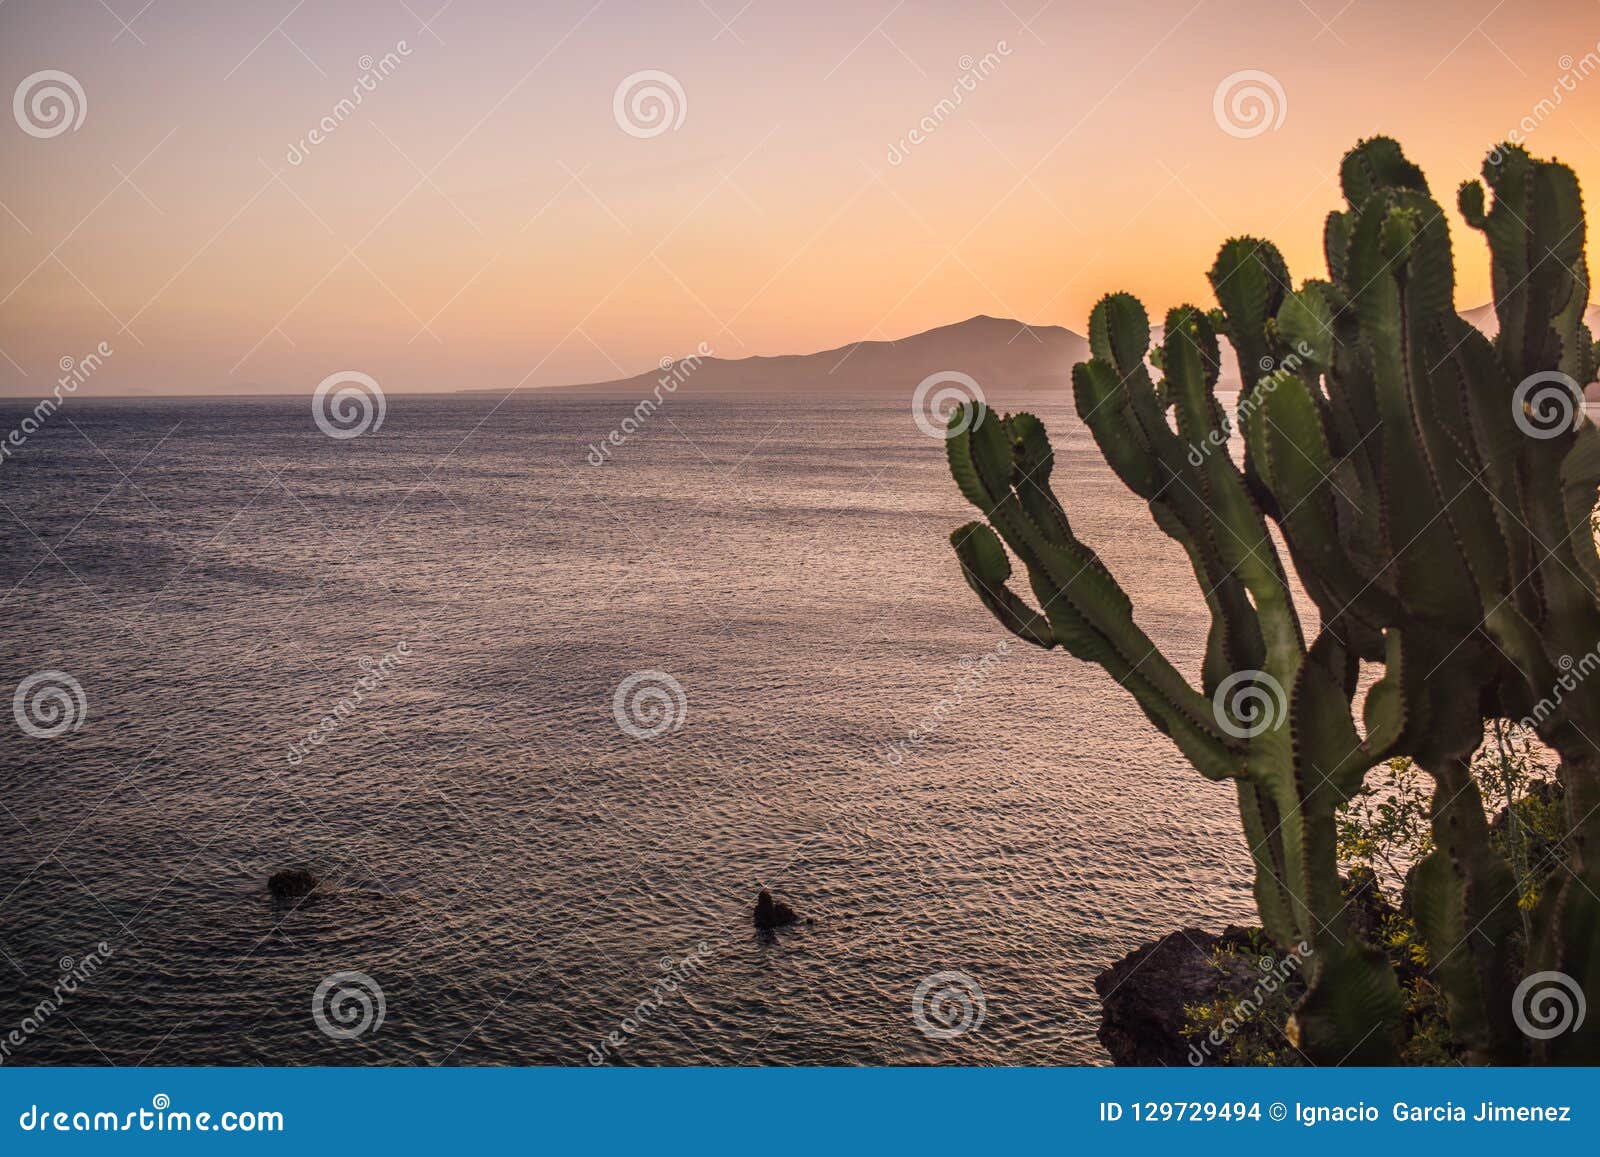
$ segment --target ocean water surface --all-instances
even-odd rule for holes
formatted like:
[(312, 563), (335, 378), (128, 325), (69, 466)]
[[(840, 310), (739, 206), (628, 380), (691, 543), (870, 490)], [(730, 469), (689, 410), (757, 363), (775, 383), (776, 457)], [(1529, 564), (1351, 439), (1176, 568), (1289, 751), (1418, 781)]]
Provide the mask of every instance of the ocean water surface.
[[(322, 434), (305, 399), (71, 400), (0, 467), (0, 670), (6, 694), (38, 671), (69, 672), (88, 704), (77, 728), (48, 739), (0, 728), (0, 1034), (25, 1029), (10, 1064), (1104, 1064), (1092, 977), (1139, 943), (1179, 927), (1250, 919), (1249, 864), (1228, 786), (1205, 783), (1100, 669), (1026, 647), (1000, 630), (963, 584), (945, 536), (972, 515), (904, 402), (672, 400), (596, 468), (588, 450), (633, 411), (633, 400), (522, 395), (390, 396), (382, 429), (343, 441)], [(1057, 434), (1057, 492), (1134, 598), (1141, 623), (1186, 671), (1197, 671), (1205, 623), (1189, 566), (1108, 471), (1064, 398), (1029, 399)], [(383, 1021), (351, 1040), (322, 1032), (312, 1006), (320, 982), (358, 971), (382, 991)], [(681, 726), (647, 738), (619, 727), (613, 695), (636, 672), (669, 674), (683, 692)], [(982, 1018), (954, 1040), (924, 1033), (912, 1014), (919, 983), (960, 971), (982, 992)], [(272, 900), (267, 876), (299, 865), (326, 879), (325, 896), (301, 907)], [(767, 886), (815, 922), (758, 934), (749, 909)], [(38, 1004), (101, 943), (99, 970), (41, 1019)], [(6, 431), (32, 407), (0, 403)]]

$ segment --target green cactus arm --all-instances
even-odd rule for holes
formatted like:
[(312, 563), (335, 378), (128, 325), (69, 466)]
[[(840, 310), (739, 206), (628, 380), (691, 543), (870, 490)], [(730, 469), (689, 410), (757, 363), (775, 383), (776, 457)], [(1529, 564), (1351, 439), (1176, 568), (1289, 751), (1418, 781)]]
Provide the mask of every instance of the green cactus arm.
[[(1184, 484), (1211, 516), (1214, 543), (1229, 571), (1238, 575), (1249, 593), (1259, 618), (1265, 653), (1263, 668), (1287, 685), (1304, 651), (1304, 640), (1288, 589), (1286, 575), (1260, 510), (1249, 493), (1242, 474), (1227, 453), (1209, 453)], [(1169, 311), (1163, 345), (1166, 387), (1173, 404), (1180, 438), (1192, 446), (1205, 442), (1222, 429), (1223, 415), (1214, 395), (1220, 360), (1215, 333), (1206, 314), (1190, 305)]]
[(1338, 284), (1348, 284), (1348, 254), (1353, 214), (1335, 210), (1326, 215), (1324, 229), (1324, 254), (1332, 281)]
[(1385, 633), (1385, 674), (1368, 691), (1363, 703), (1364, 741), (1369, 767), (1395, 754), (1408, 727), (1411, 715), (1405, 688), (1408, 661), (1401, 632), (1391, 629)]
[[(1537, 584), (1528, 581), (1538, 560), (1533, 539), (1520, 511), (1522, 500), (1522, 472), (1519, 464), (1527, 440), (1511, 420), (1513, 389), (1492, 342), (1473, 327), (1463, 326), (1449, 343), (1447, 355), (1434, 365), (1441, 382), (1464, 400), (1469, 428), (1457, 436), (1471, 442), (1478, 465), (1472, 485), (1489, 495), (1493, 521), (1498, 528), (1511, 602), (1522, 616), (1537, 618), (1539, 613)], [(1446, 406), (1448, 418), (1453, 421), (1456, 414)]]
[[(1370, 368), (1361, 348), (1360, 330), (1342, 286), (1309, 280), (1300, 292), (1285, 299), (1275, 323), (1280, 337), (1288, 346), (1284, 364), (1304, 380), (1315, 407), (1325, 414), (1324, 434), (1333, 462), (1340, 542), (1358, 571), (1370, 579), (1382, 577), (1379, 570), (1385, 557), (1381, 477), (1383, 473), (1381, 425)], [(1381, 651), (1381, 643), (1372, 638), (1362, 653), (1374, 659)]]
[(1294, 791), (1299, 810), (1296, 828), (1301, 866), (1297, 876), (1305, 892), (1296, 898), (1303, 912), (1307, 939), (1314, 947), (1307, 976), (1308, 990), (1293, 1014), (1301, 1049), (1317, 1064), (1394, 1064), (1404, 1021), (1404, 1000), (1393, 968), (1380, 949), (1354, 935), (1338, 869), (1335, 810), (1359, 784), (1370, 760), (1351, 721), (1344, 681), (1332, 667), (1343, 648), (1326, 633), (1315, 643), (1299, 673), (1291, 694)]
[[(1530, 975), (1541, 972), (1558, 972), (1573, 979), (1583, 993), (1600, 991), (1600, 900), (1595, 899), (1600, 881), (1592, 870), (1583, 872), (1580, 867), (1552, 882), (1541, 899), (1534, 920), (1536, 932), (1524, 972)], [(1570, 1031), (1533, 1043), (1533, 1059), (1537, 1064), (1590, 1065), (1600, 1064), (1600, 1020), (1591, 1007), (1588, 1016)]]
[(1129, 293), (1111, 293), (1102, 298), (1091, 311), (1088, 335), (1092, 356), (1114, 366), (1123, 380), (1132, 380), (1141, 370), (1150, 345), (1150, 335), (1148, 315), (1140, 301)]
[(1574, 560), (1588, 578), (1591, 590), (1600, 598), (1600, 558), (1593, 529), (1593, 518), (1600, 489), (1600, 429), (1586, 421), (1579, 429), (1573, 445), (1562, 460), (1560, 471), (1561, 498), (1566, 535), (1572, 546)]
[(1156, 498), (1162, 487), (1158, 463), (1146, 438), (1130, 411), (1129, 390), (1113, 364), (1099, 357), (1073, 366), (1072, 377), (1076, 405), (1081, 418), (1089, 428), (1109, 466), (1129, 490), (1148, 501)]
[[(1578, 983), (1581, 992), (1594, 993), (1600, 985), (1600, 894), (1600, 751), (1580, 735), (1563, 750), (1559, 776), (1565, 788), (1569, 830), (1565, 840), (1569, 850), (1567, 869), (1547, 887), (1534, 914), (1534, 933), (1525, 972), (1561, 972)], [(1534, 1044), (1534, 1058), (1537, 1064), (1600, 1064), (1600, 1020), (1591, 1013), (1575, 1030)]]
[(1485, 481), (1487, 466), (1482, 459), (1468, 407), (1469, 388), (1456, 374), (1462, 364), (1453, 353), (1471, 340), (1470, 327), (1455, 316), (1439, 316), (1426, 326), (1413, 346), (1411, 391), (1414, 435), (1455, 546), (1477, 588), (1476, 617), (1482, 618), (1505, 601), (1512, 589), (1513, 577), (1496, 496)]
[(1434, 525), (1449, 532), (1448, 548), (1441, 535), (1427, 545), (1441, 561), (1453, 554), (1462, 568), (1456, 580), (1446, 584), (1455, 628), (1471, 632), (1487, 613), (1503, 601), (1512, 584), (1506, 550), (1494, 507), (1494, 498), (1482, 481), (1485, 471), (1468, 408), (1471, 390), (1449, 372), (1455, 354), (1474, 339), (1471, 328), (1455, 310), (1453, 257), (1447, 226), (1439, 206), (1418, 193), (1399, 194), (1385, 219), (1385, 226), (1400, 225), (1403, 238), (1386, 249), (1405, 318), (1405, 394), (1409, 403), (1410, 437), (1398, 440), (1416, 447), (1440, 516)]
[(1412, 884), (1412, 911), (1429, 952), (1429, 968), (1445, 995), (1452, 1034), (1478, 1063), (1516, 1063), (1524, 1056), (1526, 1039), (1516, 1028), (1508, 995), (1517, 981), (1512, 945), (1520, 925), (1516, 911), (1518, 885), (1508, 863), (1491, 848), (1482, 799), (1470, 772), (1470, 756), (1429, 760), (1423, 765), (1437, 783), (1432, 820), (1437, 849), (1419, 863)]
[(1046, 649), (1056, 646), (1057, 642), (1047, 619), (1029, 606), (1009, 588), (1008, 581), (1012, 572), (1010, 560), (1000, 540), (988, 526), (979, 522), (969, 522), (952, 533), (950, 540), (956, 551), (966, 581), (999, 622), (1019, 638)]
[(1108, 463), (1129, 489), (1147, 501), (1158, 527), (1184, 548), (1206, 595), (1213, 619), (1202, 673), (1207, 691), (1231, 670), (1260, 667), (1264, 647), (1255, 613), (1239, 575), (1218, 549), (1211, 514), (1201, 497), (1197, 463), (1210, 454), (1226, 455), (1225, 439), (1219, 434), (1215, 441), (1186, 442), (1172, 431), (1144, 364), (1149, 335), (1148, 318), (1138, 301), (1125, 293), (1105, 297), (1092, 312), (1090, 331), (1103, 354), (1073, 367), (1075, 404)]
[[(1379, 191), (1359, 210), (1352, 234), (1349, 260), (1351, 282), (1362, 287), (1351, 299), (1360, 326), (1363, 356), (1370, 367), (1381, 426), (1377, 435), (1382, 441), (1382, 478), (1387, 556), (1373, 579), (1412, 606), (1426, 619), (1451, 624), (1457, 631), (1470, 630), (1481, 620), (1482, 609), (1478, 593), (1443, 515), (1443, 502), (1456, 496), (1439, 496), (1414, 433), (1411, 387), (1418, 368), (1417, 354), (1409, 341), (1420, 321), (1408, 315), (1410, 284), (1402, 300), (1401, 279), (1411, 271), (1404, 247), (1397, 251), (1393, 231), (1384, 232), (1396, 209), (1412, 209), (1428, 220), (1427, 198), (1411, 192)], [(1438, 287), (1431, 284), (1421, 297), (1425, 300), (1438, 296)]]
[[(1039, 440), (1046, 438), (1036, 419), (1000, 419), (977, 403), (953, 415), (947, 447), (952, 469), (964, 493), (987, 517), (1000, 538), (1025, 565), (1053, 639), (1077, 657), (1099, 664), (1127, 688), (1156, 727), (1173, 738), (1188, 759), (1209, 778), (1220, 779), (1242, 774), (1242, 757), (1218, 727), (1211, 704), (1190, 685), (1133, 620), (1131, 602), (1093, 552), (1074, 537), (1059, 504), (1038, 475)], [(957, 546), (965, 574), (981, 583), (980, 596), (1008, 627), (1021, 626), (1035, 637), (1043, 633), (1036, 617), (1027, 616), (1019, 598), (1002, 593), (1010, 562), (996, 557), (999, 540), (969, 533)], [(1031, 517), (1016, 489), (1021, 480), (1040, 487), (1053, 514), (1048, 530)]]
[(1338, 469), (1327, 440), (1323, 416), (1307, 381), (1282, 371), (1260, 386), (1244, 429), (1264, 485), (1276, 496), (1280, 523), (1301, 575), (1315, 575), (1325, 613), (1360, 620), (1374, 639), (1395, 616), (1391, 598), (1349, 559), (1338, 503), (1341, 496)]
[(1405, 157), (1398, 143), (1391, 138), (1380, 136), (1358, 142), (1343, 158), (1340, 171), (1341, 187), (1348, 205), (1353, 209), (1363, 205), (1375, 194), (1385, 190), (1409, 190), (1426, 194), (1428, 186), (1423, 172)]
[(1334, 365), (1335, 317), (1334, 285), (1309, 279), (1300, 290), (1285, 295), (1273, 320), (1283, 344), (1311, 369), (1318, 372), (1330, 371)]
[[(1584, 320), (1589, 300), (1586, 256), (1580, 247), (1571, 272), (1571, 293), (1566, 304), (1555, 317), (1553, 326), (1561, 343), (1561, 357), (1557, 368), (1568, 375), (1581, 387), (1595, 380), (1594, 338)], [(1583, 228), (1583, 217), (1579, 214), (1579, 230)]]
[(1493, 206), (1485, 210), (1483, 188), (1473, 181), (1463, 186), (1458, 205), (1469, 224), (1483, 232), (1491, 248), (1491, 276), (1500, 331), (1495, 343), (1509, 375), (1515, 382), (1536, 371), (1560, 367), (1581, 371), (1587, 358), (1579, 347), (1583, 308), (1587, 299), (1586, 274), (1582, 274), (1585, 231), (1581, 195), (1575, 175), (1563, 164), (1533, 160), (1522, 147), (1509, 146), (1496, 149), (1483, 165), (1483, 175), (1494, 194)]
[(1316, 1065), (1392, 1065), (1398, 1058), (1397, 1026), (1403, 1022), (1404, 1002), (1394, 971), (1381, 950), (1354, 938), (1343, 944), (1331, 939), (1314, 947), (1318, 966), (1306, 993), (1294, 1011), (1288, 1030), (1289, 1039)]
[(1240, 399), (1248, 398), (1258, 382), (1275, 360), (1268, 334), (1268, 322), (1277, 315), (1286, 296), (1292, 288), (1289, 271), (1278, 249), (1268, 242), (1248, 237), (1239, 237), (1225, 242), (1207, 277), (1226, 320), (1225, 334), (1236, 352), (1241, 379)]
[[(1291, 731), (1297, 774), (1303, 781), (1297, 793), (1303, 805), (1314, 798), (1331, 797), (1330, 809), (1345, 804), (1360, 785), (1374, 759), (1356, 729), (1350, 712), (1351, 696), (1349, 682), (1341, 670), (1345, 648), (1333, 633), (1321, 633), (1301, 667), (1291, 694)], [(1337, 889), (1338, 883), (1336, 870), (1330, 884)]]
[(1296, 944), (1303, 934), (1293, 894), (1288, 884), (1291, 869), (1285, 854), (1282, 833), (1286, 818), (1272, 791), (1254, 782), (1249, 777), (1240, 776), (1236, 781), (1239, 809), (1248, 847), (1256, 868), (1253, 893), (1264, 930), (1276, 944), (1286, 947)]

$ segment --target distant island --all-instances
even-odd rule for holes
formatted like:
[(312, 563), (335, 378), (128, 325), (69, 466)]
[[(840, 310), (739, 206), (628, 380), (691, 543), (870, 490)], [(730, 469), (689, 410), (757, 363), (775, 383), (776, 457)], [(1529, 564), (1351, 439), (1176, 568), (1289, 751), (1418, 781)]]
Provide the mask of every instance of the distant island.
[[(1071, 366), (1090, 357), (1085, 336), (1056, 325), (1029, 325), (1018, 320), (981, 315), (896, 340), (863, 341), (809, 354), (731, 359), (695, 354), (665, 362), (655, 369), (622, 379), (537, 389), (538, 393), (636, 397), (650, 394), (666, 380), (679, 396), (727, 397), (758, 392), (764, 395), (804, 397), (822, 395), (847, 397), (906, 396), (927, 375), (954, 370), (973, 376), (987, 392), (1018, 393), (1070, 388)], [(1492, 337), (1499, 327), (1491, 304), (1463, 311), (1462, 317)], [(1233, 354), (1224, 339), (1220, 390), (1236, 390), (1240, 380)], [(1585, 317), (1592, 330), (1600, 333), (1600, 306), (1592, 306)], [(503, 390), (473, 389), (461, 393), (499, 393)], [(1157, 343), (1161, 327), (1153, 327)]]

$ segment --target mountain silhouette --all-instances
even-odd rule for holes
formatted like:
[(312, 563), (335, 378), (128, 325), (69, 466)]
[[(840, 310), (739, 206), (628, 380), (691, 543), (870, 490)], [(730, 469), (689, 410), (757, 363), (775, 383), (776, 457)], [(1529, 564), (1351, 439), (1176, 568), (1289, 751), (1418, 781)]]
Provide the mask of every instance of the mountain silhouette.
[[(647, 397), (651, 395), (793, 397), (818, 395), (907, 397), (930, 375), (953, 372), (970, 375), (990, 399), (1039, 390), (1062, 390), (1070, 397), (1071, 366), (1089, 357), (1088, 339), (1071, 330), (1055, 325), (1030, 325), (1016, 320), (980, 315), (896, 340), (862, 341), (815, 353), (730, 359), (707, 354), (666, 361), (657, 369), (626, 378), (542, 389), (541, 393), (583, 392), (589, 395)], [(1492, 304), (1462, 310), (1461, 316), (1491, 337), (1499, 330)], [(1224, 338), (1219, 388), (1224, 393), (1239, 388), (1239, 374), (1233, 351)], [(1590, 328), (1600, 331), (1600, 305), (1585, 314)], [(1162, 326), (1152, 327), (1152, 346), (1161, 344)]]
[(972, 376), (985, 392), (1069, 388), (1072, 365), (1089, 357), (1087, 338), (1060, 326), (1029, 326), (1018, 321), (982, 315), (896, 340), (863, 341), (811, 354), (729, 359), (714, 356), (682, 358), (651, 371), (623, 379), (564, 387), (558, 389), (644, 397), (670, 381), (672, 393), (687, 396), (761, 395), (802, 396), (819, 394), (909, 396), (921, 381), (932, 374), (954, 371)]

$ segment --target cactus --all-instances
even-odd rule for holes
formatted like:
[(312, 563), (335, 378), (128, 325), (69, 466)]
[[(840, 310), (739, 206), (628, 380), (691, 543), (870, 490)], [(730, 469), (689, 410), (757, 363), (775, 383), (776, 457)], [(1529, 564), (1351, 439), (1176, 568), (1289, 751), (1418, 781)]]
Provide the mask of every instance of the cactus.
[[(1421, 173), (1391, 140), (1377, 137), (1352, 149), (1340, 169), (1346, 209), (1330, 214), (1324, 236), (1329, 277), (1294, 288), (1284, 259), (1269, 242), (1230, 239), (1209, 274), (1219, 309), (1184, 306), (1168, 313), (1162, 349), (1151, 352), (1145, 310), (1125, 293), (1104, 297), (1090, 316), (1091, 358), (1073, 369), (1075, 406), (1115, 474), (1147, 503), (1158, 528), (1185, 548), (1211, 618), (1197, 690), (1135, 624), (1131, 601), (1072, 526), (1050, 485), (1052, 450), (1041, 422), (1027, 413), (1003, 418), (972, 402), (952, 415), (948, 451), (955, 482), (984, 516), (951, 535), (966, 580), (990, 611), (1023, 640), (1102, 665), (1204, 777), (1233, 780), (1256, 871), (1255, 897), (1266, 932), (1283, 947), (1308, 944), (1307, 991), (1291, 1023), (1298, 1045), (1316, 1064), (1393, 1061), (1403, 1029), (1400, 989), (1383, 954), (1351, 932), (1334, 848), (1336, 812), (1379, 760), (1408, 755), (1433, 777), (1435, 850), (1414, 872), (1411, 904), (1459, 1044), (1474, 1061), (1596, 1060), (1600, 1024), (1542, 1041), (1520, 1032), (1510, 998), (1524, 972), (1560, 970), (1591, 992), (1600, 973), (1600, 732), (1600, 688), (1568, 673), (1571, 651), (1600, 649), (1600, 565), (1590, 521), (1600, 480), (1600, 431), (1576, 416), (1572, 385), (1594, 378), (1595, 344), (1581, 321), (1587, 298), (1582, 206), (1571, 170), (1503, 146), (1484, 167), (1494, 206), (1475, 182), (1462, 186), (1460, 211), (1489, 240), (1500, 334), (1492, 343), (1457, 314), (1449, 228)], [(1524, 945), (1513, 872), (1494, 849), (1469, 764), (1489, 718), (1531, 718), (1558, 759), (1572, 819), (1564, 878), (1544, 896)], [(1239, 463), (1229, 451), (1234, 431), (1217, 399), (1221, 336), (1234, 346), (1240, 366)], [(1320, 627), (1309, 643), (1269, 523), (1275, 524)], [(1037, 609), (1011, 588), (1012, 556), (1024, 564)], [(1382, 668), (1376, 683), (1358, 679), (1361, 662)], [(1537, 428), (1560, 405), (1556, 429)]]

